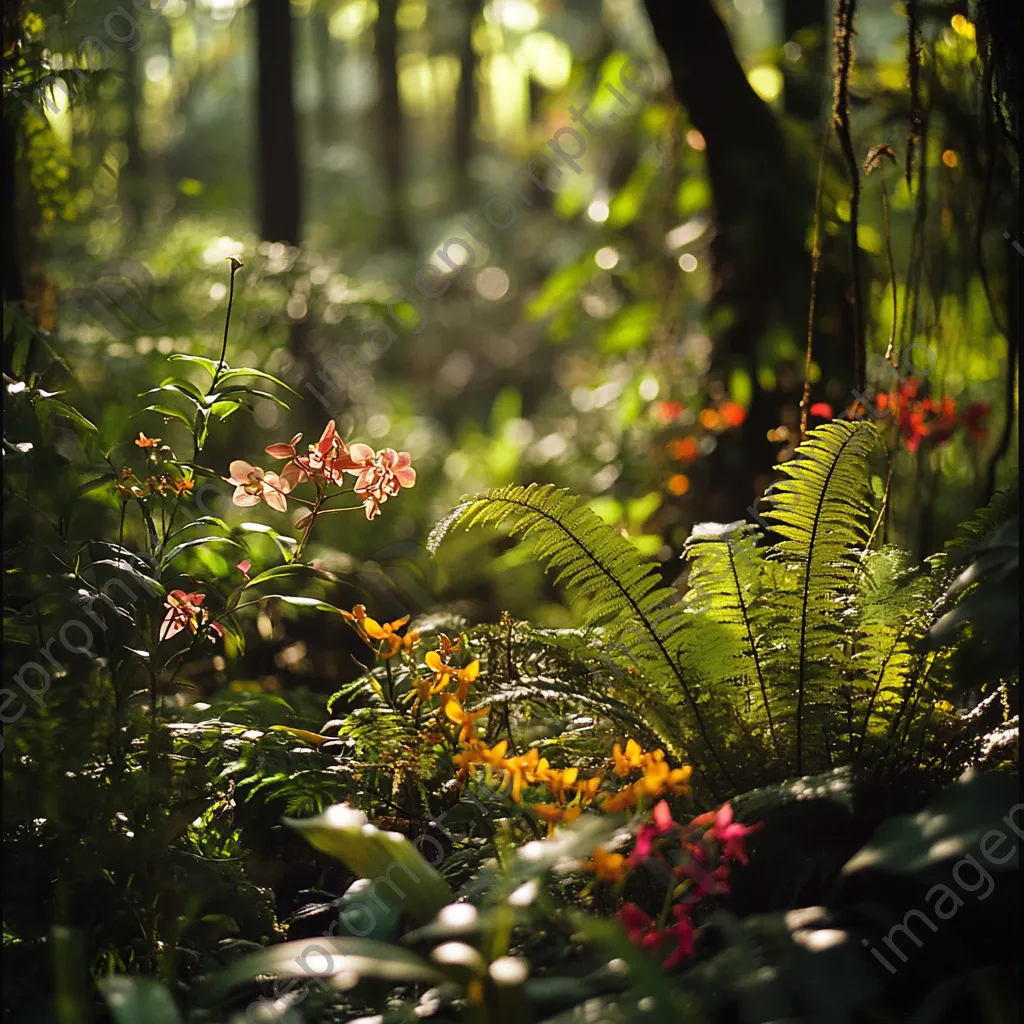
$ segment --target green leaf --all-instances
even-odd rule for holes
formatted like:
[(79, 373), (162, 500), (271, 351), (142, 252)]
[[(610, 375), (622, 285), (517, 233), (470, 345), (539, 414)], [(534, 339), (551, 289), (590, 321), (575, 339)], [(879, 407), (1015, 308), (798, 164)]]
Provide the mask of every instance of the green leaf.
[(245, 552), (244, 546), (228, 537), (216, 536), (209, 536), (196, 538), (180, 543), (164, 555), (161, 561), (161, 568), (169, 565), (173, 560), (186, 551), (203, 545), (216, 544), (226, 544)]
[(264, 599), (269, 600), (276, 599), (293, 606), (311, 608), (318, 610), (332, 612), (341, 614), (341, 610), (335, 606), (317, 598), (292, 595), (271, 594), (267, 595), (263, 595)]
[(193, 426), (193, 422), (185, 413), (170, 406), (159, 404), (154, 404), (145, 407), (143, 411), (151, 411), (163, 416), (180, 420), (191, 430)]
[(216, 373), (219, 362), (205, 357), (179, 353), (175, 353), (168, 356), (169, 361), (182, 361), (195, 363), (200, 365), (210, 373), (212, 377)]
[(254, 981), (264, 975), (308, 978), (350, 976), (349, 987), (364, 978), (375, 978), (398, 983), (435, 983), (444, 980), (444, 975), (437, 969), (410, 951), (378, 941), (356, 938), (337, 939), (325, 936), (311, 940), (304, 939), (273, 946), (237, 962), (202, 982), (195, 989), (196, 1002), (207, 1004), (224, 996), (237, 986)]
[(69, 420), (81, 431), (92, 433), (98, 432), (96, 426), (87, 419), (77, 410), (63, 402), (55, 399), (48, 399), (40, 410), (40, 414), (45, 408), (47, 416), (59, 416)]
[(219, 380), (222, 381), (235, 377), (250, 376), (269, 380), (293, 394), (298, 394), (288, 385), (276, 377), (266, 372), (252, 368), (233, 368), (221, 374)]
[(166, 392), (181, 394), (198, 409), (203, 408), (203, 399), (193, 386), (190, 391), (185, 389), (177, 383), (166, 383), (142, 393), (139, 397), (145, 397), (151, 395), (160, 394)]
[(247, 582), (244, 590), (272, 580), (290, 577), (304, 578), (312, 577), (332, 582), (337, 582), (338, 578), (333, 574), (314, 568), (303, 563), (285, 563), (287, 564), (272, 567), (258, 574)]
[(381, 831), (369, 824), (364, 814), (346, 804), (337, 804), (326, 809), (323, 814), (311, 819), (284, 819), (284, 823), (300, 832), (316, 848), (337, 858), (360, 877), (372, 880), (369, 889), (370, 899), (376, 898), (376, 887), (385, 884), (400, 902), (402, 909), (419, 922), (426, 923), (454, 899), (454, 894), (446, 881), (420, 854), (412, 843), (399, 833)]
[(628, 306), (619, 313), (604, 332), (600, 340), (601, 351), (608, 354), (619, 354), (627, 352), (647, 342), (659, 315), (659, 305), (654, 302), (639, 302)]
[(975, 773), (958, 781), (938, 795), (926, 809), (915, 815), (900, 815), (885, 821), (878, 829), (869, 843), (844, 866), (842, 874), (847, 875), (870, 869), (903, 875), (911, 875), (978, 851), (983, 837), (992, 830), (1000, 831), (1009, 843), (992, 844), (1007, 860), (1001, 864), (982, 853), (983, 859), (996, 870), (1016, 870), (1019, 862), (1019, 833), (1006, 819), (1012, 820), (1012, 809), (1019, 804), (1018, 780), (1015, 776)]
[(97, 981), (98, 986), (117, 1024), (180, 1024), (182, 1018), (172, 996), (160, 982), (152, 978), (131, 976), (114, 976)]

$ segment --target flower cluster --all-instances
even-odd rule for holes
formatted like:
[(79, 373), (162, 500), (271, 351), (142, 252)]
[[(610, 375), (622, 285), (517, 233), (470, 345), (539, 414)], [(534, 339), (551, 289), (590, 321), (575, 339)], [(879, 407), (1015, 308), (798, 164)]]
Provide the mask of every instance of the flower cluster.
[(268, 445), (264, 451), (273, 458), (288, 461), (278, 475), (240, 460), (231, 463), (229, 481), (237, 486), (232, 500), (236, 505), (249, 506), (265, 501), (271, 508), (283, 512), (287, 509), (286, 496), (307, 479), (316, 485), (319, 506), (328, 486), (343, 487), (346, 474), (356, 477), (353, 489), (361, 503), (368, 520), (380, 513), (382, 504), (399, 493), (402, 487), (410, 488), (415, 485), (416, 477), (409, 454), (388, 448), (378, 451), (363, 443), (346, 444), (338, 435), (335, 420), (330, 420), (317, 443), (308, 445), (306, 453), (300, 453), (298, 445), (303, 435), (297, 433), (290, 441)]
[[(619, 917), (631, 940), (652, 954), (667, 950), (661, 964), (668, 970), (690, 957), (694, 947), (695, 930), (691, 917), (693, 907), (707, 896), (728, 893), (728, 873), (731, 862), (748, 863), (743, 841), (761, 825), (746, 826), (734, 821), (731, 805), (727, 803), (717, 810), (693, 818), (688, 827), (675, 822), (666, 803), (662, 800), (653, 809), (652, 822), (639, 828), (633, 853), (628, 860), (620, 857), (618, 881), (628, 868), (642, 863), (655, 853), (655, 843), (668, 837), (686, 856), (682, 864), (672, 869), (672, 874), (683, 882), (684, 897), (665, 911), (659, 924), (634, 903), (627, 903), (619, 910)], [(717, 847), (717, 867), (709, 869)], [(703, 830), (698, 840), (694, 838), (695, 830)], [(664, 923), (670, 915), (671, 923)]]
[(137, 447), (147, 452), (150, 471), (145, 477), (140, 477), (129, 467), (125, 466), (114, 482), (115, 489), (125, 498), (141, 500), (154, 495), (160, 496), (171, 495), (186, 497), (193, 491), (195, 484), (194, 479), (176, 467), (172, 468), (167, 464), (165, 454), (174, 457), (170, 447), (161, 443), (161, 438), (149, 438), (142, 431), (134, 442)]
[[(956, 399), (946, 394), (937, 399), (921, 396), (919, 383), (915, 378), (901, 379), (892, 393), (880, 392), (874, 396), (874, 410), (857, 401), (843, 416), (862, 420), (866, 414), (878, 418), (893, 415), (908, 452), (916, 452), (925, 438), (939, 445), (948, 442), (956, 429), (962, 426), (975, 440), (983, 440), (987, 435), (984, 424), (990, 411), (989, 403), (975, 403), (968, 406), (959, 414)], [(824, 401), (810, 405), (809, 412), (812, 417), (833, 419), (833, 407)]]

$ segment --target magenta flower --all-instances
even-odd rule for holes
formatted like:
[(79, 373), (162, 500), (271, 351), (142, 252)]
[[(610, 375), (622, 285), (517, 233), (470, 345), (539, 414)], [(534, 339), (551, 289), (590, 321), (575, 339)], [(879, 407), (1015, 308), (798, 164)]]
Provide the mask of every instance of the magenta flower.
[(652, 815), (654, 824), (645, 824), (640, 827), (637, 833), (636, 846), (629, 860), (631, 867), (639, 864), (646, 860), (650, 855), (654, 840), (671, 832), (678, 827), (672, 818), (670, 809), (665, 801), (661, 800), (655, 805)]
[[(208, 613), (201, 606), (206, 596), (202, 593), (187, 593), (181, 590), (175, 590), (168, 593), (165, 604), (169, 610), (162, 623), (159, 635), (160, 641), (172, 638), (187, 627), (194, 635), (208, 621)], [(219, 623), (209, 622), (210, 629), (219, 636), (223, 636), (223, 630)]]

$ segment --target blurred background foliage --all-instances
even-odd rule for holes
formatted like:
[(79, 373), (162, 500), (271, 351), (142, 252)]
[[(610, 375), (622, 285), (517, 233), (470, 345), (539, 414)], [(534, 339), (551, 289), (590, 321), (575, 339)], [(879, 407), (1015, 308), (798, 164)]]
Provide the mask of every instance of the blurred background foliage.
[[(20, 350), (54, 387), (72, 387), (106, 448), (142, 429), (176, 443), (185, 427), (139, 411), (138, 398), (172, 352), (213, 355), (220, 344), (229, 255), (242, 254), (230, 358), (280, 375), (302, 396), (288, 413), (267, 401), (231, 420), (206, 455), (215, 470), (302, 430), (313, 435), (334, 415), (344, 435), (411, 451), (420, 483), (383, 522), (328, 522), (313, 553), (348, 579), (352, 602), (375, 588), (382, 616), (457, 597), (473, 617), (493, 620), (503, 607), (547, 625), (567, 625), (566, 614), (530, 556), (468, 538), (436, 566), (419, 551), (428, 528), (461, 494), (508, 482), (549, 481), (575, 489), (672, 577), (693, 522), (750, 518), (753, 501), (798, 441), (811, 279), (816, 283), (810, 403), (840, 413), (855, 403), (848, 169), (832, 128), (832, 11), (807, 0), (704, 0), (675, 10), (658, 2), (553, 0), (311, 0), (164, 0), (113, 8), (102, 0), (9, 4), (4, 105), (15, 175), (4, 199), (13, 229), (4, 256), (8, 368)], [(858, 5), (849, 93), (852, 145), (858, 164), (873, 145), (891, 146), (895, 160), (860, 178), (858, 239), (868, 389), (889, 392), (895, 374), (883, 358), (892, 329), (901, 375), (917, 380), (920, 394), (973, 410), (970, 429), (936, 430), (914, 448), (903, 425), (888, 432), (894, 455), (887, 538), (925, 556), (1016, 470), (1015, 252), (1003, 235), (1016, 225), (1015, 155), (987, 93), (973, 13), (964, 2), (912, 3), (918, 67), (908, 84), (908, 8), (876, 0)], [(612, 111), (608, 88), (630, 57), (650, 76), (642, 101), (587, 140), (579, 174), (546, 175), (507, 230), (493, 229), (478, 214), (579, 109), (599, 123)], [(413, 292), (417, 269), (474, 225), (473, 263), (435, 300)], [(382, 355), (359, 331), (403, 289), (419, 309)], [(77, 499), (98, 516), (116, 517), (118, 504), (100, 489)], [(811, 273), (818, 191), (820, 266)]]

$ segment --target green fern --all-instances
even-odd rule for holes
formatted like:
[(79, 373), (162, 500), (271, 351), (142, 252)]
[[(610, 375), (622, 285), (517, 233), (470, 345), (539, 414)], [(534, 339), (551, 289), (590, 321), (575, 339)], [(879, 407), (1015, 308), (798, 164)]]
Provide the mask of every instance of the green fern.
[(835, 421), (812, 430), (793, 458), (779, 467), (786, 477), (769, 488), (766, 518), (781, 538), (773, 547), (772, 558), (784, 565), (796, 584), (782, 588), (771, 597), (777, 623), (788, 631), (794, 622), (798, 628), (795, 645), (778, 646), (772, 663), (794, 674), (792, 717), (797, 775), (804, 772), (805, 736), (815, 732), (828, 737), (828, 718), (835, 706), (837, 681), (850, 668), (843, 647), (844, 619), (855, 585), (861, 552), (867, 546), (874, 509), (871, 501), (869, 458), (878, 443), (878, 434), (870, 424)]
[[(784, 476), (766, 494), (764, 516), (772, 540), (747, 523), (696, 526), (682, 554), (687, 567), (685, 595), (663, 585), (657, 566), (643, 561), (634, 547), (569, 494), (551, 486), (505, 487), (464, 500), (435, 530), (428, 543), (433, 551), (456, 526), (493, 525), (534, 544), (534, 553), (576, 600), (584, 627), (547, 638), (593, 672), (600, 656), (612, 702), (583, 689), (583, 708), (629, 729), (622, 705), (643, 715), (656, 736), (677, 756), (689, 759), (711, 791), (820, 771), (869, 758), (910, 756), (946, 771), (959, 727), (949, 697), (949, 657), (921, 650), (920, 641), (934, 622), (949, 566), (942, 556), (927, 570), (893, 549), (868, 550), (878, 517), (871, 491), (871, 463), (879, 437), (870, 424), (836, 421), (816, 428), (780, 469)], [(513, 680), (491, 670), (490, 693), (499, 700), (527, 701), (559, 713), (562, 694), (573, 689), (572, 669), (539, 662)], [(1002, 498), (977, 516), (975, 531), (1005, 510)], [(539, 650), (540, 637), (526, 636), (525, 650)]]
[(432, 532), (427, 547), (433, 552), (453, 528), (480, 525), (505, 526), (511, 535), (534, 540), (534, 554), (579, 601), (585, 626), (602, 626), (609, 660), (625, 667), (617, 686), (620, 698), (642, 709), (656, 734), (676, 756), (692, 758), (698, 766), (712, 761), (730, 784), (735, 784), (715, 745), (694, 680), (687, 679), (679, 663), (684, 614), (675, 591), (664, 586), (655, 565), (643, 561), (635, 547), (569, 493), (547, 484), (523, 486), (507, 486), (463, 500)]

